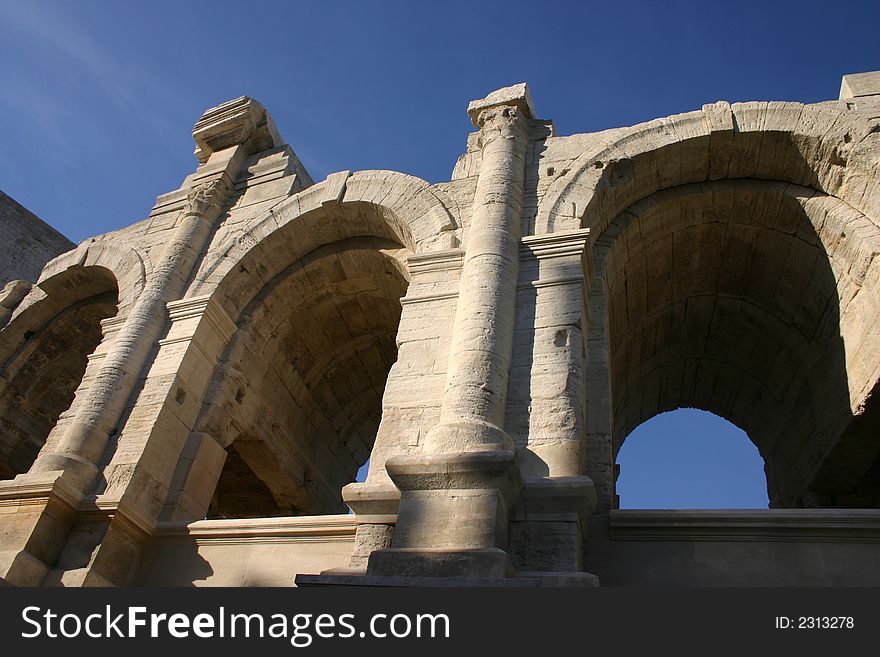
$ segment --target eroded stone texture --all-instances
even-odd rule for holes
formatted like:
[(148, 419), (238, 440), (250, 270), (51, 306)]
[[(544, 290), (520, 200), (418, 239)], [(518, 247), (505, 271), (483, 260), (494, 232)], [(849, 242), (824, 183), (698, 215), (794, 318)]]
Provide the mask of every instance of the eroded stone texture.
[(35, 281), (48, 261), (58, 255), (75, 247), (72, 242), (7, 195), (0, 191), (0, 267), (0, 286), (4, 286), (14, 281)]
[[(880, 584), (867, 557), (880, 532), (880, 332), (880, 139), (875, 73), (845, 76), (839, 100), (809, 105), (782, 102), (712, 103), (697, 111), (591, 134), (558, 136), (551, 121), (540, 119), (525, 84), (494, 91), (466, 108), (476, 127), (448, 182), (434, 184), (391, 171), (340, 171), (315, 184), (262, 105), (244, 96), (206, 111), (193, 130), (198, 166), (176, 190), (160, 195), (148, 217), (123, 230), (87, 240), (0, 292), (0, 581), (11, 585), (252, 584), (321, 584), (594, 586), (597, 572), (611, 584), (764, 584), (768, 572), (785, 584)], [(697, 514), (616, 510), (616, 453), (632, 429), (658, 413), (681, 407), (708, 409), (745, 429), (765, 460), (771, 505), (782, 509)], [(762, 556), (734, 568), (733, 545), (751, 544)], [(706, 541), (708, 560), (694, 564), (695, 541)], [(837, 554), (849, 567), (823, 569)], [(368, 461), (366, 481), (353, 481)]]

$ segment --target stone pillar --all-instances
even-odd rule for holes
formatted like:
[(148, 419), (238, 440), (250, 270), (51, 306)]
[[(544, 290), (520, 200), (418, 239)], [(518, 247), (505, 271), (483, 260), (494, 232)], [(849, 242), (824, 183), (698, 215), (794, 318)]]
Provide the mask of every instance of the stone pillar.
[[(143, 407), (133, 410), (126, 427), (118, 438), (118, 449), (104, 470), (104, 478), (111, 482), (103, 495), (120, 498), (149, 516), (167, 520), (192, 520), (204, 518), (227, 456), (226, 445), (215, 436), (195, 429), (202, 402), (209, 388), (219, 358), (237, 330), (237, 326), (213, 297), (206, 295), (169, 302), (168, 309), (171, 325), (166, 336), (159, 343), (159, 352), (143, 383), (143, 394), (170, 401), (160, 407)], [(157, 496), (153, 482), (167, 483), (169, 494)], [(180, 453), (176, 466), (170, 464), (167, 454)], [(160, 514), (157, 497), (167, 498), (164, 510)], [(144, 439), (144, 427), (148, 427), (148, 436)]]
[(589, 229), (576, 230), (523, 237), (520, 252), (521, 257), (514, 350), (506, 421), (509, 433), (517, 445), (523, 479), (579, 476), (584, 472), (585, 414), (586, 405), (584, 327), (589, 323), (585, 306), (584, 275), (589, 263), (585, 256)]
[[(208, 110), (193, 129), (200, 166), (185, 182), (180, 194), (187, 193), (186, 203), (166, 244), (155, 252), (156, 262), (144, 289), (126, 317), (116, 318), (111, 328), (118, 329), (104, 356), (90, 361), (99, 369), (73, 410), (73, 417), (55, 443), (48, 442), (29, 472), (9, 481), (0, 482), (0, 520), (7, 531), (0, 533), (0, 575), (11, 585), (37, 585), (45, 581), (51, 566), (77, 548), (65, 549), (65, 544), (79, 539), (67, 536), (89, 509), (86, 494), (93, 486), (110, 437), (125, 413), (127, 405), (168, 324), (167, 304), (184, 296), (194, 270), (211, 239), (217, 223), (228, 201), (233, 184), (249, 155), (282, 144), (265, 109), (251, 98), (243, 97)], [(98, 582), (125, 583), (130, 573), (119, 570), (120, 559), (116, 547), (127, 551), (132, 541), (104, 539), (90, 567), (77, 575), (85, 585)], [(133, 523), (146, 533), (155, 517), (131, 521), (141, 511), (121, 504), (114, 513), (103, 513), (108, 533), (133, 534), (127, 526)], [(17, 512), (23, 500), (28, 500), (28, 514)]]
[(201, 166), (189, 179), (191, 186), (183, 211), (171, 236), (147, 282), (120, 330), (87, 397), (54, 450), (41, 453), (31, 470), (35, 472), (63, 471), (68, 482), (81, 491), (87, 490), (98, 473), (98, 466), (109, 438), (120, 419), (137, 382), (166, 326), (166, 304), (183, 297), (197, 262), (208, 246), (218, 219), (227, 204), (235, 179), (249, 154), (281, 144), (281, 139), (265, 109), (253, 99), (242, 97), (208, 110), (196, 124), (192, 132)]
[(397, 358), (388, 375), (383, 396), (382, 418), (371, 454), (370, 472), (365, 482), (349, 484), (342, 489), (343, 500), (356, 515), (357, 529), (355, 544), (348, 571), (363, 574), (371, 552), (390, 547), (400, 501), (400, 492), (387, 475), (385, 464), (390, 455), (419, 454), (425, 436), (439, 421), (448, 362), (452, 325), (454, 321), (463, 254), (459, 247), (410, 255), (406, 264), (410, 279), (406, 294), (401, 300), (402, 311), (396, 339), (398, 346)]
[(533, 112), (527, 88), (524, 84), (495, 92), (483, 100), (471, 102), (468, 112), (480, 132), (482, 160), (474, 198), (474, 209), (466, 243), (440, 422), (426, 437), (425, 450), (441, 452), (499, 450), (513, 450), (513, 443), (503, 428), (513, 340), (526, 152), (528, 141), (528, 122)]
[(137, 380), (165, 327), (166, 303), (182, 297), (197, 259), (206, 248), (216, 222), (226, 202), (231, 181), (219, 177), (198, 185), (188, 195), (186, 205), (176, 228), (146, 286), (120, 330), (85, 401), (54, 450), (40, 455), (32, 468), (32, 472), (65, 471), (65, 477), (79, 489), (85, 491), (98, 473), (98, 465), (109, 438), (120, 418)]
[(527, 87), (523, 84), (499, 90), (469, 105), (468, 112), (480, 132), (482, 162), (474, 199), (474, 211), (465, 248), (446, 381), (439, 422), (426, 436), (421, 455), (392, 457), (385, 462), (387, 472), (402, 494), (392, 548), (372, 552), (367, 569), (368, 576), (420, 576), (498, 578), (512, 575), (512, 567), (506, 551), (509, 508), (516, 501), (521, 483), (512, 439), (503, 430), (513, 339), (528, 125), (534, 114)]

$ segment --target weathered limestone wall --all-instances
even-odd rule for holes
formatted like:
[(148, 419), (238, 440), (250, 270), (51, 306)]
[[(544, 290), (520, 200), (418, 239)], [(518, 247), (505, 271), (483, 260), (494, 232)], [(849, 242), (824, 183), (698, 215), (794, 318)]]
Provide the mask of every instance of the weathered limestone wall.
[[(599, 576), (603, 586), (640, 587), (725, 586), (880, 586), (880, 573), (872, 567), (880, 535), (880, 512), (845, 510), (652, 511), (619, 510), (611, 513), (612, 559), (591, 561), (591, 570)], [(201, 521), (189, 524), (171, 523), (159, 526), (136, 582), (149, 586), (290, 586), (290, 574), (310, 573), (343, 568), (354, 545), (355, 521), (351, 515), (251, 520)]]
[[(541, 586), (615, 584), (762, 584), (770, 572), (778, 583), (858, 583), (878, 527), (880, 499), (880, 317), (880, 139), (876, 75), (845, 77), (840, 100), (810, 105), (775, 102), (710, 104), (697, 111), (590, 135), (557, 136), (552, 122), (538, 118), (525, 84), (497, 90), (467, 108), (475, 126), (448, 182), (432, 184), (395, 171), (340, 171), (315, 184), (260, 103), (243, 97), (208, 110), (193, 129), (198, 166), (174, 191), (161, 195), (147, 218), (125, 229), (86, 240), (0, 299), (0, 577), (12, 585), (210, 585), (368, 583), (518, 582)], [(833, 511), (635, 515), (617, 510), (615, 454), (630, 430), (655, 414), (685, 405), (708, 409), (744, 427), (765, 458), (771, 500), (779, 507), (847, 507)], [(367, 481), (352, 481), (369, 458)], [(846, 569), (821, 565), (832, 558), (847, 562)], [(750, 545), (743, 561), (735, 545)]]
[(72, 242), (0, 190), (0, 288), (15, 280), (35, 281), (48, 261), (58, 255), (75, 247)]
[(207, 520), (190, 523), (165, 523), (157, 526), (152, 544), (145, 556), (135, 584), (147, 586), (291, 586), (295, 574), (317, 572), (347, 566), (353, 548), (356, 526), (354, 515), (315, 516), (242, 520)]
[(593, 567), (604, 585), (632, 587), (767, 586), (848, 587), (880, 585), (880, 572), (874, 566), (880, 533), (880, 512), (873, 510), (783, 510), (713, 511), (618, 510), (611, 513), (610, 525), (614, 557), (608, 561), (595, 561)]

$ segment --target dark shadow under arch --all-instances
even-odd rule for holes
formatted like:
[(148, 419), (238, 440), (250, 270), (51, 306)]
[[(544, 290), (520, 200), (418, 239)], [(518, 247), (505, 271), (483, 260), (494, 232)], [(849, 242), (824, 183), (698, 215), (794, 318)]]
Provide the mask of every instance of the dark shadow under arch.
[[(844, 252), (831, 252), (826, 235), (819, 236), (817, 210), (827, 198), (809, 189), (766, 181), (744, 180), (690, 185), (663, 191), (623, 212), (595, 242), (593, 255), (598, 273), (593, 292), (603, 295), (607, 310), (591, 318), (593, 330), (607, 331), (608, 382), (611, 392), (610, 424), (615, 455), (631, 430), (656, 414), (686, 406), (710, 411), (745, 429), (765, 460), (772, 506), (816, 506), (816, 477), (831, 452), (853, 426), (846, 353), (840, 307), (850, 301), (853, 274)], [(831, 504), (846, 505), (846, 496), (861, 487), (870, 459), (849, 481), (843, 482)], [(861, 436), (862, 440), (877, 448), (875, 436)]]
[(228, 456), (207, 517), (253, 517), (346, 512), (340, 494), (343, 486), (355, 480), (359, 468), (368, 460), (380, 421), (385, 380), (396, 358), (396, 335), (407, 282), (394, 255), (402, 246), (383, 238), (356, 237), (323, 246), (288, 266), (256, 295), (239, 318), (239, 330), (223, 358), (197, 426), (227, 448)]
[(102, 321), (116, 315), (118, 308), (118, 291), (114, 274), (101, 267), (72, 267), (40, 285), (47, 295), (4, 330), (9, 340), (17, 341), (17, 347), (0, 369), (0, 479), (7, 479), (28, 471), (63, 412), (70, 408), (85, 373), (89, 358), (103, 338)]

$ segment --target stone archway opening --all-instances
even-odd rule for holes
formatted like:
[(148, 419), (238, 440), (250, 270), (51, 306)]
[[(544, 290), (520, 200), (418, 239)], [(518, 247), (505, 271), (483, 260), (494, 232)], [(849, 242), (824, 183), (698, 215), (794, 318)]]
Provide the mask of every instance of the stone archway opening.
[[(0, 376), (0, 479), (9, 479), (28, 471), (62, 414), (71, 407), (78, 388), (82, 384), (90, 356), (103, 338), (102, 321), (115, 316), (118, 310), (118, 289), (116, 279), (108, 269), (93, 267), (73, 267), (40, 285), (47, 297), (36, 303), (29, 313), (34, 319), (33, 324), (21, 333), (18, 347), (2, 367)], [(19, 326), (10, 325), (6, 331), (20, 331)]]
[(730, 422), (710, 412), (683, 408), (659, 414), (636, 427), (627, 438), (618, 455), (619, 476), (615, 484), (620, 508), (643, 509), (731, 509), (767, 508), (768, 502), (764, 462), (746, 433)]
[(246, 309), (213, 390), (202, 427), (227, 449), (228, 455), (207, 513), (207, 518), (233, 518), (344, 513), (347, 509), (341, 498), (341, 487), (354, 481), (369, 458), (381, 419), (384, 384), (397, 356), (396, 338), (401, 312), (400, 298), (406, 293), (407, 281), (399, 258), (403, 248), (391, 240), (369, 237), (353, 237), (323, 246), (289, 266), (262, 289)]
[(591, 327), (607, 337), (608, 414), (614, 458), (628, 435), (640, 424), (665, 411), (688, 407), (710, 411), (744, 429), (764, 459), (771, 506), (813, 506), (811, 486), (823, 461), (853, 423), (847, 349), (858, 347), (866, 333), (854, 337), (842, 312), (859, 288), (849, 252), (840, 246), (838, 234), (855, 228), (835, 226), (836, 201), (806, 188), (768, 181), (734, 180), (680, 186), (659, 192), (624, 211), (595, 242), (594, 256), (601, 298), (594, 298)]

